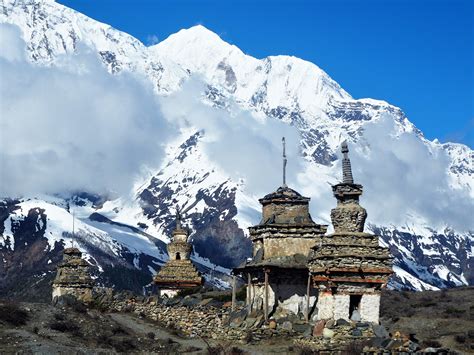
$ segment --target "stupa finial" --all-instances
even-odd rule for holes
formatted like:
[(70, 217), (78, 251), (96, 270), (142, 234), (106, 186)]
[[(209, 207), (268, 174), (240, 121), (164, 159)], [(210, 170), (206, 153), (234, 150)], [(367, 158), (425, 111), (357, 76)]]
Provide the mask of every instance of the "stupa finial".
[(350, 160), (348, 155), (349, 151), (347, 141), (344, 141), (341, 145), (341, 151), (343, 154), (342, 168), (343, 178), (343, 183), (353, 184), (354, 183), (352, 173)]
[(181, 213), (178, 205), (176, 208), (176, 230), (180, 230), (182, 229), (181, 222)]

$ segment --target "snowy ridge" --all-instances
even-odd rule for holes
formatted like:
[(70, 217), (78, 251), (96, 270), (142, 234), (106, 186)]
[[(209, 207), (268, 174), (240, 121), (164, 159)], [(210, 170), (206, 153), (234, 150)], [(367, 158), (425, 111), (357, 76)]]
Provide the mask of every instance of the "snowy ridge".
[[(146, 77), (160, 96), (169, 95), (179, 91), (189, 77), (197, 77), (206, 84), (205, 101), (220, 110), (235, 104), (264, 120), (276, 119), (296, 127), (301, 136), (301, 150), (307, 164), (305, 173), (298, 177), (304, 188), (301, 193), (312, 196), (318, 222), (327, 223), (332, 201), (322, 201), (331, 198), (328, 185), (339, 181), (338, 148), (343, 139), (357, 144), (359, 153), (369, 159), (374, 152), (363, 134), (372, 126), (390, 123), (395, 130), (382, 133), (397, 136), (408, 135), (435, 156), (446, 152), (449, 162), (449, 186), (452, 190), (467, 191), (466, 198), (474, 198), (474, 152), (466, 145), (426, 140), (400, 109), (384, 101), (369, 99), (354, 99), (316, 65), (291, 56), (272, 56), (262, 59), (252, 58), (201, 25), (182, 30), (157, 45), (147, 47), (133, 37), (52, 1), (16, 0), (0, 0), (0, 22), (15, 24), (22, 29), (31, 59), (41, 65), (55, 65), (63, 55), (86, 49), (96, 52), (111, 74), (129, 71)], [(77, 229), (90, 247), (83, 250), (91, 259), (95, 257), (91, 251), (95, 246), (114, 258), (124, 258), (136, 268), (152, 274), (167, 257), (161, 242), (166, 242), (174, 225), (174, 214), (176, 206), (186, 210), (186, 220), (196, 251), (194, 258), (201, 266), (206, 278), (211, 282), (217, 265), (225, 265), (220, 274), (226, 274), (232, 265), (244, 259), (249, 247), (245, 229), (258, 221), (260, 209), (257, 199), (246, 190), (244, 182), (235, 180), (215, 163), (203, 147), (204, 133), (197, 127), (188, 127), (166, 148), (166, 159), (158, 171), (151, 171), (134, 190), (131, 197), (124, 197), (95, 206), (87, 200), (82, 206), (71, 205), (78, 219)], [(403, 205), (403, 222), (385, 225), (371, 224), (370, 229), (381, 236), (396, 258), (396, 275), (391, 286), (418, 289), (440, 288), (474, 283), (472, 274), (474, 239), (472, 232), (457, 232), (445, 225), (430, 226), (425, 217)], [(49, 217), (46, 235), (51, 249), (59, 241), (70, 243), (71, 218), (66, 200), (38, 196), (35, 200), (23, 200), (19, 203), (21, 210), (9, 211), (0, 240), (0, 250), (17, 250), (12, 227), (34, 208), (44, 209)], [(114, 223), (89, 219), (93, 213), (98, 213)], [(369, 221), (374, 211), (369, 209)]]
[(32, 59), (43, 64), (52, 64), (63, 54), (73, 53), (82, 45), (90, 48), (97, 52), (112, 73), (117, 73), (123, 70), (136, 71), (150, 78), (154, 85), (155, 90), (160, 93), (165, 93), (177, 90), (181, 82), (188, 74), (172, 61), (156, 56), (152, 59), (149, 54), (147, 48), (137, 39), (106, 24), (101, 23), (71, 9), (52, 1), (22, 0), (1, 0), (0, 5), (0, 22), (18, 25), (22, 29), (24, 38), (28, 45), (28, 50)]

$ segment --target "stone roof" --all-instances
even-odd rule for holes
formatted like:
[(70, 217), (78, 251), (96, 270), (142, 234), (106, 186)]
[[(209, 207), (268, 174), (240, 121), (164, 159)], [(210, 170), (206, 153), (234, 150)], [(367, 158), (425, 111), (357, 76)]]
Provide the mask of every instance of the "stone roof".
[(159, 286), (162, 287), (178, 288), (191, 287), (202, 285), (203, 281), (202, 277), (188, 258), (184, 260), (170, 260), (160, 269), (159, 273), (155, 276), (154, 283)]
[(308, 258), (301, 254), (293, 254), (295, 255), (265, 259), (259, 258), (257, 254), (252, 260), (244, 262), (236, 268), (233, 270), (237, 272), (247, 269), (252, 268), (259, 268), (272, 267), (286, 269), (308, 269)]
[(310, 200), (310, 198), (304, 197), (296, 191), (286, 186), (280, 186), (276, 191), (266, 195), (258, 201), (263, 205), (270, 203), (308, 203)]

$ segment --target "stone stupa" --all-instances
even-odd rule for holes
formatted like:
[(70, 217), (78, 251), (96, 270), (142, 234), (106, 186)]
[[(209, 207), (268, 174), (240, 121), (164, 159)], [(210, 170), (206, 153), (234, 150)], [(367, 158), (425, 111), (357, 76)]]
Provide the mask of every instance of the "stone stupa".
[(180, 290), (198, 287), (202, 285), (204, 280), (193, 264), (190, 258), (193, 247), (188, 241), (188, 232), (181, 226), (181, 215), (177, 208), (176, 219), (176, 227), (173, 233), (172, 241), (167, 246), (169, 256), (169, 260), (160, 270), (154, 278), (154, 283), (157, 287), (160, 296), (174, 297)]
[(364, 228), (367, 212), (359, 203), (359, 198), (363, 191), (362, 185), (354, 183), (350, 161), (348, 155), (349, 150), (346, 142), (343, 142), (341, 148), (343, 156), (342, 166), (343, 182), (332, 186), (333, 193), (337, 200), (337, 206), (331, 212), (331, 219), (335, 233), (323, 236), (320, 244), (314, 245), (309, 267), (314, 287), (319, 290), (317, 306), (317, 319), (340, 319), (375, 322), (379, 322), (380, 290), (387, 285), (389, 277), (392, 273), (392, 258), (387, 248), (379, 245), (379, 236), (364, 232)]
[(52, 297), (54, 303), (60, 296), (69, 295), (73, 296), (80, 301), (87, 303), (92, 300), (92, 290), (94, 286), (94, 281), (89, 272), (89, 264), (82, 258), (82, 254), (80, 250), (74, 247), (64, 249), (63, 260), (58, 267), (56, 276), (53, 282)]

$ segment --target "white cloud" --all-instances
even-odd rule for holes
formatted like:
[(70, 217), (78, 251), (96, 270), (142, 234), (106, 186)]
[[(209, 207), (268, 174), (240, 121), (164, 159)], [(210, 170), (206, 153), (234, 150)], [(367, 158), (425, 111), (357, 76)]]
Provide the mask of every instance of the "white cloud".
[(362, 201), (369, 213), (369, 220), (381, 224), (402, 224), (408, 219), (415, 220), (421, 217), (431, 228), (453, 227), (459, 230), (474, 230), (474, 201), (465, 189), (452, 189), (449, 184), (448, 173), (450, 161), (446, 153), (440, 146), (433, 144), (426, 144), (414, 133), (398, 133), (393, 118), (387, 115), (379, 121), (367, 124), (359, 147), (352, 146), (352, 159), (355, 179), (364, 185), (364, 193)]
[(161, 144), (165, 141), (169, 130), (166, 121), (160, 118), (159, 107), (153, 89), (132, 74), (110, 75), (99, 61), (96, 55), (82, 48), (78, 54), (66, 56), (60, 60), (59, 66), (48, 67), (35, 65), (24, 59), (17, 49), (25, 47), (18, 30), (10, 25), (2, 25), (0, 31), (2, 35), (2, 44), (7, 43), (7, 49), (0, 52), (0, 71), (2, 75), (0, 91), (0, 131), (0, 159), (1, 177), (0, 196), (15, 196), (37, 193), (54, 193), (79, 190), (122, 194), (129, 191), (133, 181), (144, 165), (158, 166), (162, 156)]
[(260, 195), (271, 192), (282, 184), (282, 137), (286, 136), (288, 163), (287, 168), (289, 185), (295, 184), (297, 175), (304, 163), (301, 157), (299, 145), (300, 138), (295, 128), (274, 119), (260, 119), (232, 104), (228, 111), (203, 104), (201, 96), (205, 88), (199, 80), (195, 78), (185, 83), (183, 90), (161, 100), (162, 111), (165, 117), (179, 126), (190, 125), (205, 132), (204, 145), (206, 154), (220, 167), (236, 181), (244, 179), (247, 193), (254, 195)]
[[(246, 192), (253, 197), (260, 197), (276, 189), (282, 183), (281, 136), (287, 137), (288, 184), (311, 199), (311, 211), (317, 222), (329, 222), (329, 213), (336, 203), (330, 187), (340, 175), (340, 160), (332, 167), (309, 164), (299, 154), (299, 137), (295, 128), (273, 119), (257, 117), (231, 103), (227, 111), (203, 104), (201, 98), (204, 87), (198, 77), (189, 80), (180, 91), (170, 96), (158, 98), (145, 82), (131, 74), (109, 75), (95, 55), (82, 48), (79, 54), (62, 57), (57, 66), (41, 67), (24, 60), (24, 45), (17, 30), (10, 26), (2, 26), (0, 61), (1, 81), (0, 130), (0, 196), (14, 196), (38, 193), (58, 193), (77, 190), (101, 193), (112, 192), (119, 194), (129, 193), (134, 182), (143, 167), (157, 168), (163, 157), (163, 146), (170, 136), (174, 137), (181, 127), (190, 125), (205, 132), (204, 148), (209, 157), (236, 182), (244, 178)], [(474, 202), (467, 191), (451, 189), (447, 178), (449, 160), (443, 150), (433, 145), (431, 149), (412, 133), (398, 134), (391, 116), (364, 126), (363, 136), (357, 146), (350, 144), (355, 181), (365, 185), (361, 203), (368, 210), (370, 222), (383, 225), (405, 223), (408, 215), (419, 216), (432, 227), (452, 226), (461, 230), (474, 229)]]

